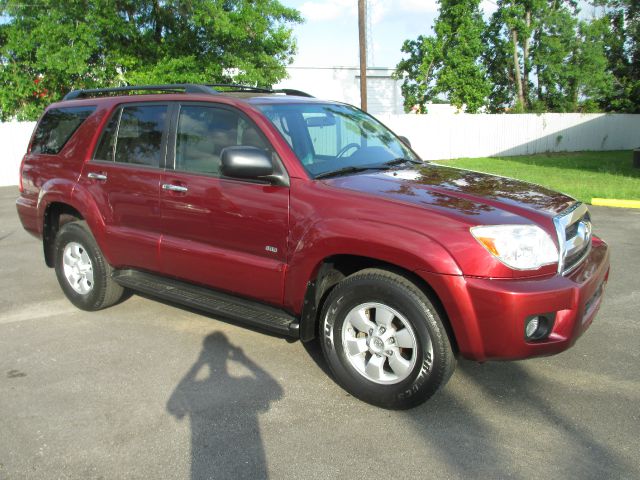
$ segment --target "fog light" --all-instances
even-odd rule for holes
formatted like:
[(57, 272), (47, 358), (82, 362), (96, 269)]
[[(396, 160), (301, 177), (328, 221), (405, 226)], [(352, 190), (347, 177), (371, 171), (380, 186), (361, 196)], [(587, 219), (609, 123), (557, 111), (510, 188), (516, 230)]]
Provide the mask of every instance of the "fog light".
[(525, 329), (525, 333), (526, 337), (530, 339), (533, 338), (540, 324), (540, 317), (536, 316), (534, 317), (529, 319)]
[(533, 315), (527, 318), (525, 322), (525, 339), (528, 341), (540, 340), (547, 337), (551, 330), (555, 317), (554, 312), (549, 314), (543, 314)]

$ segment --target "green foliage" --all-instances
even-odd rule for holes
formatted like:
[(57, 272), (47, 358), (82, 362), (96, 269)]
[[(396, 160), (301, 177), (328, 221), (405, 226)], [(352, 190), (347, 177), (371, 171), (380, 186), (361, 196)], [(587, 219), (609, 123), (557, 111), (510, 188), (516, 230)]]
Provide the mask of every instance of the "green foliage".
[(636, 0), (589, 0), (594, 13), (590, 18), (580, 14), (579, 6), (585, 4), (576, 0), (496, 0), (497, 10), (485, 24), (479, 12), (477, 0), (441, 0), (439, 16), (434, 25), (434, 35), (406, 41), (402, 50), (407, 56), (396, 67), (396, 76), (403, 79), (403, 90), (406, 109), (416, 104), (422, 105), (440, 95), (446, 95), (454, 105), (468, 104), (468, 111), (474, 112), (484, 107), (493, 112), (582, 112), (609, 111), (640, 112), (640, 3)]
[(192, 0), (188, 2), (176, 0), (40, 0), (36, 2), (0, 0), (0, 14), (8, 18), (8, 23), (0, 25), (0, 79), (4, 86), (0, 93), (0, 119), (35, 119), (46, 105), (59, 99), (71, 89), (101, 87), (140, 83), (235, 82), (269, 87), (285, 76), (285, 67), (296, 49), (289, 25), (302, 21), (298, 11), (283, 6), (278, 0)]
[(489, 110), (493, 112), (499, 112), (504, 111), (505, 107), (515, 104), (517, 95), (513, 87), (515, 83), (515, 73), (513, 67), (513, 55), (511, 42), (506, 37), (501, 34), (504, 23), (502, 16), (502, 11), (498, 10), (491, 18), (483, 35), (484, 40), (486, 47), (482, 57), (482, 61), (486, 68), (488, 76), (491, 81), (491, 91), (488, 97), (488, 102)]
[(533, 57), (533, 64), (537, 73), (538, 93), (536, 100), (547, 111), (559, 112), (598, 111), (600, 102), (612, 91), (613, 77), (607, 69), (607, 60), (605, 55), (604, 40), (607, 25), (600, 19), (595, 19), (589, 22), (578, 21), (573, 12), (565, 8), (547, 10), (544, 16), (545, 21), (538, 35)]
[(579, 21), (577, 2), (572, 0), (498, 0), (498, 9), (492, 17), (485, 35), (491, 55), (483, 57), (494, 86), (490, 96), (491, 110), (498, 111), (505, 108), (512, 108), (517, 111), (556, 112), (597, 111), (602, 103), (613, 91), (614, 78), (608, 67), (606, 51), (609, 30), (608, 21), (602, 17)]
[(415, 40), (407, 40), (402, 47), (402, 52), (408, 54), (408, 58), (402, 60), (396, 67), (396, 77), (403, 79), (402, 89), (405, 99), (405, 106), (407, 110), (417, 104), (424, 108), (427, 102), (442, 94), (447, 96), (452, 104), (460, 108), (465, 105), (468, 112), (474, 113), (485, 105), (490, 88), (485, 70), (480, 61), (484, 48), (483, 38), (484, 24), (479, 8), (480, 0), (440, 0), (440, 14), (434, 25), (435, 36), (420, 36)]
[(395, 77), (404, 80), (401, 87), (404, 98), (405, 111), (409, 111), (414, 105), (424, 106), (430, 100), (436, 98), (437, 93), (433, 87), (433, 83), (437, 66), (441, 63), (440, 43), (433, 37), (420, 36), (415, 40), (406, 40), (403, 45), (401, 51), (410, 55), (407, 59), (402, 59), (396, 68)]
[(609, 111), (620, 111), (632, 113), (640, 113), (640, 3), (636, 0), (603, 0), (606, 11), (605, 19), (609, 22), (609, 28), (606, 37), (606, 51), (609, 69), (615, 77), (612, 94), (602, 102), (602, 106)]

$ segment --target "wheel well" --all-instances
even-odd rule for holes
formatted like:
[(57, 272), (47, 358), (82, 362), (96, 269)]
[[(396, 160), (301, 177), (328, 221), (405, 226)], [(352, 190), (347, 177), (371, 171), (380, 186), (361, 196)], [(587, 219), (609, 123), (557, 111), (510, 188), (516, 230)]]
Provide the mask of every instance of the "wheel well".
[(319, 316), (323, 304), (330, 292), (342, 279), (359, 271), (369, 268), (376, 268), (386, 270), (405, 277), (420, 289), (429, 299), (437, 310), (449, 337), (454, 352), (458, 351), (457, 343), (447, 315), (443, 305), (436, 293), (426, 281), (414, 273), (396, 265), (373, 258), (350, 255), (337, 255), (324, 259), (318, 270), (315, 279), (309, 282), (304, 302), (303, 312), (301, 317), (300, 336), (302, 341), (310, 341), (318, 335)]
[(48, 205), (44, 215), (43, 230), (43, 246), (46, 265), (49, 267), (54, 267), (54, 244), (56, 236), (60, 228), (66, 223), (83, 219), (82, 215), (74, 208), (66, 204), (57, 202), (54, 202)]

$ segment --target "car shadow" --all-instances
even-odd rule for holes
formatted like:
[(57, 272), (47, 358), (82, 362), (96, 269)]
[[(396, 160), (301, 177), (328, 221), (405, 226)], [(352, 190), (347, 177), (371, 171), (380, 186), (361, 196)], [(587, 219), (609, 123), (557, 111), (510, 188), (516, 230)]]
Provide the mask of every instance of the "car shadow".
[[(254, 362), (239, 348), (230, 343), (224, 334), (217, 332), (206, 336), (199, 357), (175, 388), (166, 405), (167, 411), (179, 421), (188, 419), (191, 431), (191, 461), (190, 478), (194, 480), (220, 478), (249, 479), (268, 478), (267, 464), (258, 419), (259, 415), (269, 410), (272, 403), (282, 397), (283, 391), (280, 385), (265, 371)], [(230, 362), (234, 362), (249, 374), (236, 375), (238, 368), (229, 369)]]
[[(462, 360), (458, 365), (456, 376), (463, 376), (455, 388), (446, 387), (426, 403), (417, 408), (406, 412), (407, 420), (421, 435), (426, 443), (437, 452), (441, 460), (451, 467), (463, 478), (529, 478), (530, 468), (536, 464), (541, 478), (552, 472), (563, 478), (599, 479), (604, 478), (626, 478), (634, 469), (624, 458), (607, 446), (607, 439), (598, 438), (592, 425), (583, 421), (592, 418), (580, 405), (581, 394), (585, 399), (594, 394), (577, 391), (572, 385), (553, 385), (553, 389), (560, 389), (548, 395), (550, 384), (545, 387), (523, 362), (491, 362), (483, 364)], [(562, 404), (557, 403), (557, 398), (563, 398)], [(598, 405), (602, 400), (593, 401)]]

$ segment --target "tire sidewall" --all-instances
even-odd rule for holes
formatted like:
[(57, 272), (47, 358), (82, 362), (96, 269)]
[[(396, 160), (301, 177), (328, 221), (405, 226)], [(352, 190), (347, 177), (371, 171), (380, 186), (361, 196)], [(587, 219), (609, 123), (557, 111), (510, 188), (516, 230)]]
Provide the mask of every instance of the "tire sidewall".
[[(370, 403), (387, 408), (409, 408), (422, 402), (436, 391), (444, 379), (447, 362), (445, 347), (442, 343), (443, 328), (437, 318), (437, 314), (428, 300), (398, 284), (377, 279), (363, 277), (343, 286), (336, 287), (325, 303), (321, 319), (321, 339), (323, 351), (331, 369), (339, 383), (357, 397)], [(378, 384), (367, 379), (353, 367), (347, 358), (342, 345), (342, 332), (347, 314), (355, 307), (366, 302), (374, 302), (387, 305), (403, 315), (411, 325), (417, 340), (417, 357), (415, 366), (407, 378), (393, 385)], [(430, 339), (432, 344), (433, 359), (424, 347)]]
[[(56, 237), (54, 247), (55, 269), (58, 280), (63, 291), (68, 299), (77, 307), (83, 310), (96, 310), (101, 304), (105, 294), (106, 285), (104, 261), (95, 241), (92, 236), (86, 228), (78, 222), (66, 223), (61, 229)], [(75, 291), (68, 281), (64, 273), (63, 258), (64, 249), (70, 242), (75, 242), (81, 245), (85, 250), (91, 260), (94, 280), (93, 288), (86, 294), (81, 294)]]

